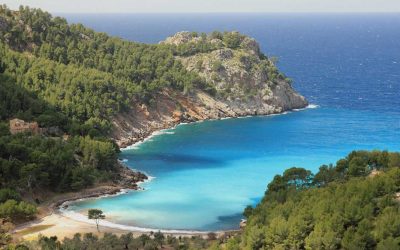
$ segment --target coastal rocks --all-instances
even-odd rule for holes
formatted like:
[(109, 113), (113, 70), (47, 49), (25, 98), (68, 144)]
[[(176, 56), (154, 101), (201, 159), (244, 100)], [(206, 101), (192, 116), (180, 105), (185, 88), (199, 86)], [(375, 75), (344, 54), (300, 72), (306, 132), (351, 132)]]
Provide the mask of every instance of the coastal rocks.
[(255, 55), (260, 55), (260, 47), (256, 40), (252, 38), (248, 37), (245, 37), (242, 42), (241, 45), (241, 46), (243, 49), (248, 51)]
[(148, 178), (145, 174), (137, 171), (133, 171), (129, 168), (125, 166), (120, 163), (120, 167), (119, 176), (117, 182), (118, 185), (124, 188), (129, 189), (138, 190), (139, 188), (138, 183), (141, 183), (149, 179)]
[(173, 115), (174, 122), (180, 122), (182, 119), (182, 112), (178, 111), (174, 111), (172, 117)]
[(57, 211), (60, 207), (65, 209), (69, 206), (67, 202), (83, 199), (94, 198), (105, 196), (121, 194), (120, 193), (127, 189), (132, 190), (140, 190), (142, 189), (137, 185), (149, 179), (145, 174), (131, 169), (119, 162), (117, 171), (118, 175), (116, 177), (112, 182), (100, 183), (97, 184), (93, 187), (84, 189), (76, 192), (64, 193), (57, 196), (51, 200), (46, 201), (51, 205), (47, 205), (49, 210), (44, 214), (48, 214), (50, 212)]
[(105, 185), (104, 186), (100, 186), (92, 188), (82, 190), (82, 191), (70, 193), (63, 194), (63, 197), (58, 197), (57, 201), (51, 204), (50, 206), (50, 210), (53, 211), (57, 210), (57, 208), (61, 207), (65, 208), (69, 205), (65, 204), (65, 203), (69, 201), (72, 201), (80, 199), (94, 198), (103, 196), (108, 195), (114, 195), (120, 192), (121, 192), (121, 187), (117, 186)]
[(231, 59), (233, 57), (233, 53), (232, 50), (228, 49), (218, 49), (220, 50), (216, 50), (215, 54), (214, 52), (216, 58), (218, 58), (224, 60)]

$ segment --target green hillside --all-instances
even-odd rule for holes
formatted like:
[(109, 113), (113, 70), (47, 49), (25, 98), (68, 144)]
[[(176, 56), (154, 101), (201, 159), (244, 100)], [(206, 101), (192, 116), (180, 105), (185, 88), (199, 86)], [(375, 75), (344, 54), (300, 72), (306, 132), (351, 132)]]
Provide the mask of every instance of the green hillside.
[(400, 245), (400, 153), (389, 153), (385, 151), (356, 151), (351, 153), (345, 158), (340, 160), (334, 165), (321, 165), (319, 172), (314, 175), (309, 171), (301, 168), (290, 168), (281, 175), (277, 175), (270, 184), (263, 199), (255, 208), (248, 207), (245, 211), (248, 221), (247, 225), (242, 235), (230, 240), (226, 246), (227, 249), (380, 249), (399, 249)]

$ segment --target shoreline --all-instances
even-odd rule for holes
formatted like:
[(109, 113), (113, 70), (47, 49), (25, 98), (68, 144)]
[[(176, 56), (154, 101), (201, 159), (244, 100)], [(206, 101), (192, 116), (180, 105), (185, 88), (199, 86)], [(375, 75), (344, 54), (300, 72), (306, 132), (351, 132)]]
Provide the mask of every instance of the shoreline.
[[(50, 226), (54, 228), (62, 222), (69, 224), (73, 223), (84, 231), (73, 231), (82, 233), (87, 232), (97, 233), (95, 225), (82, 214), (71, 211), (63, 211), (64, 207), (70, 205), (66, 203), (73, 203), (80, 200), (99, 198), (121, 195), (131, 191), (136, 191), (145, 190), (139, 185), (143, 182), (136, 182), (137, 188), (128, 188), (121, 185), (106, 186), (102, 185), (90, 189), (86, 189), (76, 193), (69, 193), (72, 197), (64, 198), (57, 198), (47, 206), (39, 207), (43, 210), (47, 209), (42, 216), (38, 216), (35, 220), (19, 225), (12, 232), (17, 234), (34, 227), (42, 226), (50, 221), (57, 221), (57, 224)], [(185, 230), (161, 229), (144, 228), (114, 223), (109, 221), (104, 220), (100, 222), (100, 226), (108, 230), (103, 232), (126, 233), (131, 232), (137, 234), (144, 234), (159, 231), (169, 235), (180, 236), (204, 236), (211, 232), (218, 234), (230, 233), (240, 231), (236, 230), (207, 231)], [(237, 118), (245, 118), (269, 116), (280, 115), (310, 109), (318, 108), (320, 106), (313, 104), (309, 104), (303, 108), (289, 110), (284, 112), (261, 115), (231, 116), (214, 119), (206, 119), (195, 121), (182, 121), (174, 125), (169, 127), (151, 130), (148, 134), (137, 141), (127, 146), (119, 148), (123, 151), (137, 148), (141, 144), (149, 140), (155, 136), (167, 133), (173, 134), (173, 131), (166, 131), (177, 128), (177, 126), (208, 121), (213, 121)], [(124, 167), (135, 173), (135, 171), (124, 164), (124, 159), (118, 161)], [(150, 182), (154, 177), (145, 174), (148, 178), (144, 182)], [(35, 232), (36, 235), (45, 233), (47, 229)], [(60, 233), (65, 237), (74, 235)], [(75, 213), (75, 216), (71, 215), (69, 216), (65, 213)], [(93, 227), (93, 230), (88, 230), (87, 227)], [(82, 194), (88, 192), (90, 194)], [(53, 235), (60, 236), (55, 233)], [(52, 232), (57, 230), (52, 229)]]
[(284, 115), (292, 112), (296, 112), (309, 109), (315, 109), (321, 107), (316, 104), (309, 104), (302, 108), (296, 108), (291, 110), (287, 110), (279, 113), (263, 114), (254, 115), (234, 116), (229, 116), (212, 119), (205, 119), (193, 121), (185, 120), (168, 127), (155, 129), (150, 130), (146, 135), (141, 137), (136, 141), (128, 145), (123, 144), (120, 148), (121, 151), (129, 150), (131, 149), (135, 149), (141, 144), (145, 142), (158, 135), (165, 134), (174, 134), (174, 131), (167, 131), (174, 129), (179, 126), (184, 125), (199, 123), (207, 121), (215, 121), (231, 119), (242, 119), (256, 117), (264, 117), (280, 115)]

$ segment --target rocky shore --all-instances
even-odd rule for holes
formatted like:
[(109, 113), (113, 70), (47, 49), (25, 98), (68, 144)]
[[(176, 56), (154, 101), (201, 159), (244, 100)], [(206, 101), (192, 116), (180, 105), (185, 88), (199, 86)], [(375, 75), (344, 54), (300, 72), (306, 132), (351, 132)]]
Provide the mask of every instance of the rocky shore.
[(114, 182), (107, 185), (100, 185), (96, 187), (88, 189), (85, 189), (79, 192), (71, 193), (69, 195), (65, 195), (65, 197), (60, 198), (52, 204), (53, 210), (57, 209), (64, 204), (69, 201), (75, 201), (73, 200), (92, 198), (99, 197), (107, 195), (115, 195), (125, 190), (141, 190), (139, 184), (149, 179), (145, 174), (138, 171), (134, 171), (123, 164), (124, 163), (119, 162), (119, 168), (120, 168), (117, 179)]
[[(183, 94), (175, 93), (166, 90), (159, 94), (160, 99), (158, 99), (153, 107), (148, 107), (144, 104), (136, 106), (126, 113), (117, 115), (113, 120), (114, 128), (112, 136), (120, 148), (125, 148), (139, 142), (144, 140), (150, 136), (155, 132), (165, 129), (169, 129), (183, 123), (190, 123), (208, 120), (213, 120), (227, 118), (236, 118), (250, 116), (270, 115), (277, 114), (296, 109), (301, 109), (307, 107), (308, 103), (305, 99), (289, 108), (281, 109), (267, 109), (263, 110), (251, 109), (234, 109), (223, 103), (210, 97), (208, 94), (200, 92), (196, 93), (195, 97), (191, 96), (184, 96)], [(177, 105), (181, 107), (181, 110), (174, 110)], [(199, 102), (198, 98), (199, 98), (207, 104)], [(206, 105), (213, 105), (211, 108)]]
[(137, 184), (139, 184), (147, 180), (148, 180), (148, 175), (147, 177), (144, 173), (137, 171), (135, 171), (124, 165), (123, 163), (119, 162), (119, 163), (121, 170), (120, 170), (118, 175), (119, 175), (116, 181), (117, 185), (123, 189), (139, 190), (141, 189), (139, 185)]

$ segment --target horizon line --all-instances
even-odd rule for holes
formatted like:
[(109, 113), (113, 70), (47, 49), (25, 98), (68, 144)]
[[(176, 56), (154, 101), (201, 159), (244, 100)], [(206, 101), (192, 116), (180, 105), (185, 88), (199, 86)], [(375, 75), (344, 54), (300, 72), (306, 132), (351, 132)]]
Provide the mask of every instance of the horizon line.
[(372, 11), (371, 12), (365, 11), (316, 11), (306, 12), (300, 11), (296, 12), (294, 11), (290, 12), (290, 11), (286, 12), (282, 11), (282, 12), (275, 11), (267, 12), (230, 12), (62, 12), (56, 11), (52, 12), (48, 11), (46, 12), (57, 14), (400, 14), (400, 11)]

